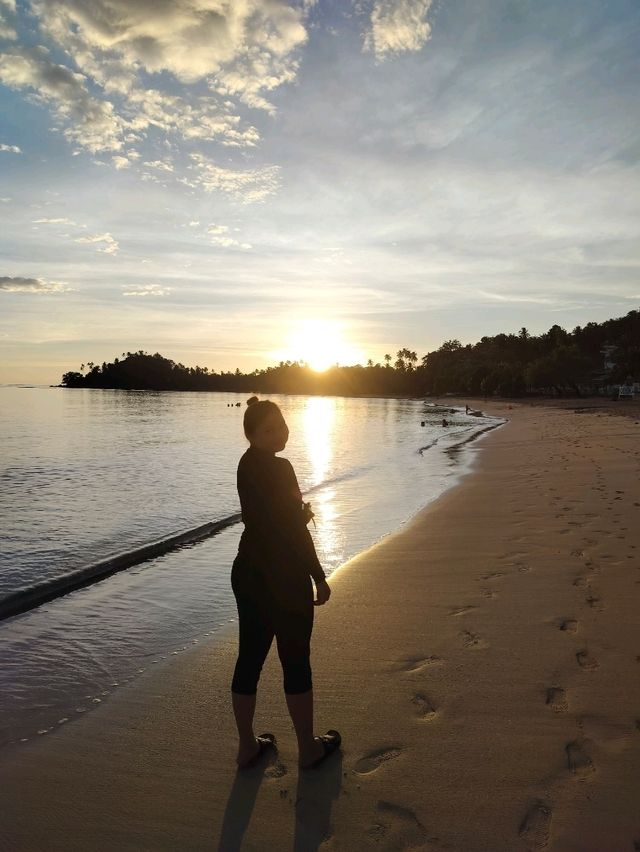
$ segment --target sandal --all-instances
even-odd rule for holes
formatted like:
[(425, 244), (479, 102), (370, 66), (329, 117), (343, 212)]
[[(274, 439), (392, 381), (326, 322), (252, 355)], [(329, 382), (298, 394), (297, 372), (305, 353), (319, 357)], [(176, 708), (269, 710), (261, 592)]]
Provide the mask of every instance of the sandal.
[(341, 734), (335, 730), (328, 730), (326, 734), (315, 738), (322, 743), (325, 752), (321, 756), (311, 763), (300, 767), (300, 768), (305, 770), (318, 768), (324, 761), (340, 747), (341, 743)]
[(264, 733), (256, 737), (256, 741), (258, 745), (259, 749), (257, 753), (250, 760), (238, 767), (238, 770), (245, 770), (254, 767), (260, 760), (265, 753), (267, 751), (272, 748), (276, 751), (276, 739), (274, 735), (270, 733)]

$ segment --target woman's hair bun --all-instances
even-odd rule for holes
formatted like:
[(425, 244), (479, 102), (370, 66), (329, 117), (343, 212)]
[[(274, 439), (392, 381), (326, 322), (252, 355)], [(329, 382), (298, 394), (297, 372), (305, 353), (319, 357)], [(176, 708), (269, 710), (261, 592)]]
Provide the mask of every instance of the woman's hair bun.
[(255, 396), (250, 397), (246, 402), (247, 406), (251, 406), (259, 401), (258, 397), (254, 395)]

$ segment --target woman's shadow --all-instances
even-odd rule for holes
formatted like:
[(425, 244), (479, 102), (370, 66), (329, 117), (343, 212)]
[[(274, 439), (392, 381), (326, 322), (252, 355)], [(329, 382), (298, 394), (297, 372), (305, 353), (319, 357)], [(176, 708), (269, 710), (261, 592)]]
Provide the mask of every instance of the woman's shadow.
[[(294, 835), (293, 852), (314, 852), (331, 836), (330, 817), (333, 800), (340, 794), (342, 779), (342, 757), (339, 753), (332, 756), (316, 770), (298, 770), (298, 782), (294, 806)], [(265, 762), (252, 769), (237, 773), (227, 804), (220, 833), (218, 852), (240, 852), (245, 832), (248, 828), (260, 786), (264, 778), (269, 763)]]
[(293, 852), (315, 852), (331, 835), (330, 818), (333, 801), (338, 798), (342, 785), (342, 754), (338, 752), (330, 757), (316, 770), (299, 770), (295, 806), (295, 827)]

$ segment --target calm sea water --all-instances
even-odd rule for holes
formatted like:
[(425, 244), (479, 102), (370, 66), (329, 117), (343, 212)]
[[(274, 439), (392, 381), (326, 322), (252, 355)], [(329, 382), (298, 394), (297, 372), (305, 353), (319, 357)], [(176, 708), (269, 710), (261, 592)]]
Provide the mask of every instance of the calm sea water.
[[(175, 532), (236, 513), (239, 509), (235, 480), (236, 465), (247, 444), (242, 431), (245, 394), (168, 393), (0, 387), (0, 513), (4, 538), (0, 558), (0, 596)], [(236, 617), (228, 578), (242, 526), (237, 525), (208, 540), (149, 561), (0, 624), (0, 745), (44, 735), (100, 704), (122, 684), (143, 673), (150, 666), (212, 635)], [(321, 561), (328, 573), (396, 528), (449, 487), (471, 466), (473, 443), (454, 453), (449, 450), (497, 421), (447, 413), (451, 426), (442, 428), (443, 410), (415, 400), (275, 396), (292, 432), (284, 455), (293, 462), (303, 493), (312, 501), (318, 529), (312, 531)]]

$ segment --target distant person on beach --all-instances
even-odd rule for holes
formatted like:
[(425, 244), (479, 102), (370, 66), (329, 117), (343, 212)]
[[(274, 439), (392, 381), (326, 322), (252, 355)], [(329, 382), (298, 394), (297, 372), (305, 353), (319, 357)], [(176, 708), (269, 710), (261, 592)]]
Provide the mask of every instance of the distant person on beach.
[(274, 402), (250, 397), (244, 416), (244, 433), (251, 444), (239, 461), (237, 482), (244, 528), (230, 577), (239, 615), (239, 652), (232, 683), (232, 701), (239, 737), (237, 764), (240, 770), (255, 765), (266, 750), (275, 748), (275, 736), (267, 733), (256, 737), (253, 728), (257, 686), (263, 665), (275, 636), (283, 671), (285, 697), (298, 741), (300, 768), (316, 768), (340, 746), (341, 735), (332, 729), (322, 736), (314, 736), (312, 675), (310, 664), (310, 644), (315, 606), (321, 606), (329, 600), (331, 592), (306, 525), (313, 516), (309, 504), (304, 504), (293, 467), (287, 459), (275, 456), (286, 447), (289, 430), (280, 409)]

